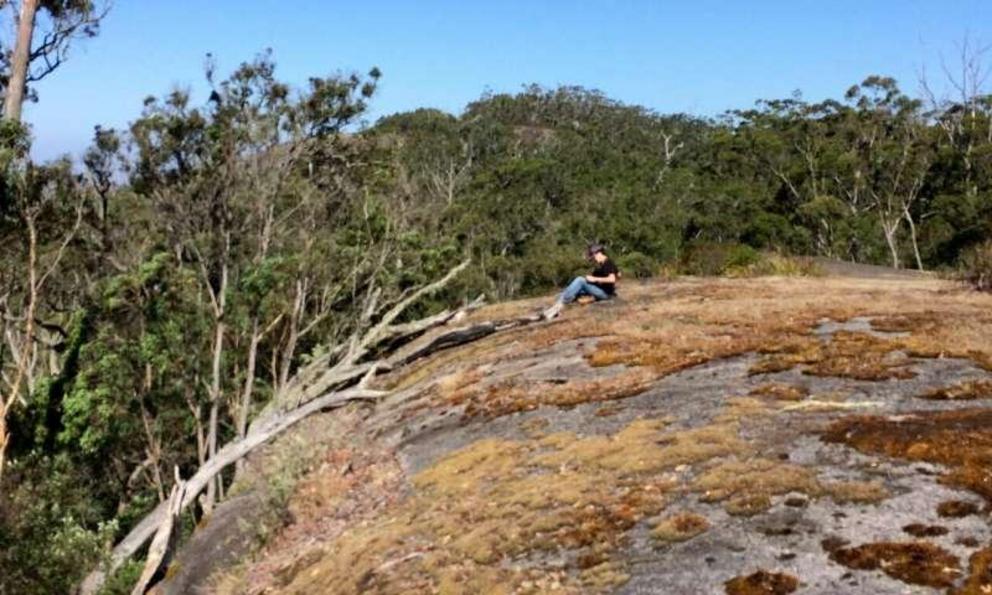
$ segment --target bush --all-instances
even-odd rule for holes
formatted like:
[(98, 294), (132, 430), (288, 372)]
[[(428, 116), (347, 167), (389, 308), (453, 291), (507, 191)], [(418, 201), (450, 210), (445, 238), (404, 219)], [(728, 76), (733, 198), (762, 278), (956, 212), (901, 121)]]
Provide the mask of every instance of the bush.
[(799, 276), (820, 276), (822, 272), (813, 260), (807, 257), (795, 257), (785, 256), (775, 253), (767, 253), (762, 255), (758, 261), (744, 266), (734, 266), (728, 267), (724, 274), (733, 277), (780, 276), (794, 277)]
[(992, 239), (966, 251), (961, 259), (963, 279), (980, 291), (992, 291)]
[(684, 274), (703, 276), (714, 276), (726, 274), (729, 270), (746, 268), (755, 264), (761, 260), (761, 254), (753, 248), (742, 244), (700, 243), (692, 246), (687, 249), (681, 261), (681, 269)]
[(658, 263), (652, 258), (640, 252), (634, 251), (617, 257), (617, 263), (622, 275), (628, 278), (644, 278), (654, 276), (658, 270)]

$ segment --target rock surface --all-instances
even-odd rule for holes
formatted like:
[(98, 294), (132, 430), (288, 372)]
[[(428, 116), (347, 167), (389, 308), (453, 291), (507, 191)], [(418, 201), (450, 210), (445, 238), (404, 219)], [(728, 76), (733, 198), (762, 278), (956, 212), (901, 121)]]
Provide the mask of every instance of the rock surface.
[[(226, 563), (183, 579), (181, 590), (237, 593), (586, 592), (643, 593), (875, 593), (990, 592), (992, 585), (985, 549), (992, 541), (987, 511), (992, 492), (992, 426), (983, 424), (992, 376), (992, 298), (936, 279), (910, 275), (887, 278), (722, 279), (627, 284), (616, 302), (569, 308), (559, 320), (488, 337), (379, 378), (394, 395), (373, 409), (334, 413), (353, 416), (334, 439), (312, 440), (315, 459), (287, 495), (285, 521), (237, 565)], [(499, 318), (539, 309), (539, 301), (495, 305), (472, 315), (476, 319)], [(312, 427), (293, 433), (304, 442)]]

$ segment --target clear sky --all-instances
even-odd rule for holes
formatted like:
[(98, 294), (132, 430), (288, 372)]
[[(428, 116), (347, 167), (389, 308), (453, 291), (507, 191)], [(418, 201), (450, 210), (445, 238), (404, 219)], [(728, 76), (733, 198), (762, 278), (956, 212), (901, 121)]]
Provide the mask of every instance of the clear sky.
[(907, 91), (916, 93), (921, 66), (940, 79), (940, 55), (952, 62), (964, 35), (992, 44), (992, 0), (615, 0), (433, 0), (116, 0), (99, 37), (74, 46), (69, 62), (37, 86), (41, 102), (24, 109), (35, 135), (34, 156), (44, 159), (67, 153), (77, 157), (91, 138), (94, 124), (123, 128), (140, 113), (142, 98), (180, 86), (202, 91), (202, 65), (206, 52), (215, 54), (221, 75), (266, 47), (272, 47), (282, 79), (301, 86), (308, 77), (380, 67), (384, 75), (370, 118), (419, 107), (436, 107), (456, 113), (486, 90), (515, 91), (531, 81), (545, 85), (576, 84), (602, 90), (613, 98), (667, 112), (715, 115), (727, 109), (749, 107), (758, 98), (784, 97), (799, 88), (809, 100), (836, 97), (869, 74), (894, 75)]

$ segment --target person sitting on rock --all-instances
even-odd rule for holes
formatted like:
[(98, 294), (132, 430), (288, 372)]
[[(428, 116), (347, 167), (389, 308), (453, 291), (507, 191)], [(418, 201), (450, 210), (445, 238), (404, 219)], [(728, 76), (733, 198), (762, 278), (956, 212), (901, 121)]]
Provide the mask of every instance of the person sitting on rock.
[(591, 274), (577, 277), (572, 281), (560, 295), (557, 301), (544, 312), (545, 319), (551, 319), (559, 315), (565, 304), (571, 303), (581, 296), (589, 296), (597, 301), (609, 299), (615, 295), (615, 289), (619, 270), (606, 253), (604, 247), (598, 244), (592, 244), (587, 251), (587, 259), (594, 261), (596, 265)]

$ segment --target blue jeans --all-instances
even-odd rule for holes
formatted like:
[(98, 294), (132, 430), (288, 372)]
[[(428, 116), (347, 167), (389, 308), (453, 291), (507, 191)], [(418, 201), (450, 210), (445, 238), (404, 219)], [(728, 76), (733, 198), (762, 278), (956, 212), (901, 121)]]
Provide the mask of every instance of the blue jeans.
[(598, 301), (608, 299), (610, 296), (602, 289), (588, 282), (584, 277), (581, 276), (574, 279), (561, 294), (559, 301), (566, 304), (572, 302), (578, 297), (582, 295), (589, 295), (593, 297)]

